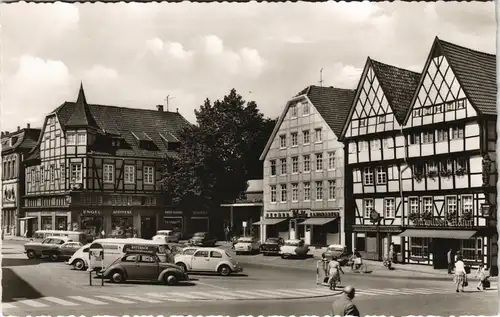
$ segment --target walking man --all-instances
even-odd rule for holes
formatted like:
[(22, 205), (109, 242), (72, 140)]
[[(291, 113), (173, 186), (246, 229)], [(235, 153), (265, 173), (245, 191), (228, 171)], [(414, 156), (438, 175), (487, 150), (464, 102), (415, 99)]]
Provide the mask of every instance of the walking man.
[(332, 308), (332, 312), (333, 312), (332, 316), (351, 316), (360, 317), (360, 313), (355, 304), (351, 301), (355, 296), (355, 288), (349, 285), (343, 289), (343, 293), (340, 298), (333, 303)]
[(448, 272), (448, 274), (452, 274), (452, 271), (454, 267), (454, 261), (453, 252), (452, 248), (450, 248), (447, 254)]

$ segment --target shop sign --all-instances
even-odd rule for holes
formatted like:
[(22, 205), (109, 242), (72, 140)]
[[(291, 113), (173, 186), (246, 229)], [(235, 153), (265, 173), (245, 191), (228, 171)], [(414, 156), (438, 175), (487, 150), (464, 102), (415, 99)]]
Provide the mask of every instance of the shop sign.
[(87, 216), (101, 216), (101, 210), (88, 210), (84, 209), (82, 212), (82, 215)]
[(112, 215), (119, 215), (128, 216), (132, 216), (132, 211), (130, 210), (113, 210), (112, 213)]
[(51, 212), (46, 211), (42, 211), (41, 214), (43, 216), (52, 216), (53, 213)]
[(36, 217), (38, 216), (38, 212), (26, 212), (26, 217)]
[(420, 219), (415, 221), (414, 222), (415, 226), (436, 227), (472, 227), (473, 225), (473, 220), (471, 220), (455, 219), (450, 221), (445, 219), (440, 219), (424, 220)]
[(67, 216), (68, 213), (63, 211), (58, 211), (60, 212), (55, 212), (55, 215), (58, 216)]
[(207, 216), (208, 214), (208, 212), (206, 211), (193, 211), (193, 216)]
[(123, 250), (124, 253), (131, 252), (141, 252), (156, 253), (156, 251), (158, 247), (157, 246), (149, 245), (144, 245), (126, 244), (128, 245), (124, 245)]
[(172, 215), (182, 216), (183, 214), (183, 212), (181, 211), (170, 211), (166, 210), (165, 212), (164, 210), (164, 214), (169, 216)]

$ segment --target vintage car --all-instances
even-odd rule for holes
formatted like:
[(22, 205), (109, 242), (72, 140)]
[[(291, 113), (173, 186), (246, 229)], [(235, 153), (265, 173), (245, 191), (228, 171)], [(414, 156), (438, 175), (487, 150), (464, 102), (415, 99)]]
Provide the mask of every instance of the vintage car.
[(29, 242), (24, 245), (25, 253), (29, 259), (48, 257), (52, 260), (57, 260), (60, 246), (68, 242), (72, 242), (72, 240), (65, 236), (50, 236), (39, 242), (33, 241)]
[(226, 276), (232, 273), (242, 272), (243, 270), (239, 264), (224, 250), (219, 248), (199, 248), (195, 249), (190, 247), (184, 249), (182, 253), (175, 256), (175, 264), (182, 268), (185, 272), (215, 272), (223, 276)]
[(307, 255), (309, 251), (309, 247), (305, 244), (303, 240), (295, 239), (291, 239), (285, 241), (284, 245), (280, 247), (280, 252), (281, 258), (286, 259), (284, 258), (301, 257), (307, 257)]
[(260, 251), (264, 256), (271, 255), (279, 255), (280, 253), (280, 249), (284, 244), (284, 240), (285, 239), (281, 238), (271, 237), (273, 238), (267, 238), (265, 242), (260, 247)]
[(71, 258), (75, 252), (79, 250), (82, 246), (82, 243), (78, 242), (71, 241), (67, 242), (66, 242), (59, 246), (59, 248), (52, 257), (52, 260), (67, 260)]
[(260, 250), (260, 241), (252, 237), (240, 237), (234, 247), (234, 248), (236, 255), (243, 253), (258, 253)]
[(188, 280), (188, 274), (178, 266), (170, 263), (161, 262), (158, 256), (152, 253), (140, 252), (130, 252), (116, 260), (106, 269), (102, 273), (104, 279), (108, 279), (114, 283), (121, 283), (127, 280), (139, 280), (163, 282), (167, 285), (174, 285), (179, 282)]
[(193, 237), (188, 241), (188, 245), (199, 246), (215, 247), (216, 243), (216, 239), (215, 239), (208, 234), (210, 233), (204, 232), (198, 232), (193, 235)]
[(178, 243), (179, 241), (179, 236), (174, 231), (170, 230), (158, 230), (155, 236), (153, 236), (152, 240), (161, 240), (166, 243)]
[(346, 246), (342, 245), (334, 244), (328, 246), (326, 251), (324, 252), (325, 258), (330, 259), (335, 258), (342, 266), (346, 265), (349, 261), (350, 257), (352, 256), (352, 252), (348, 251)]

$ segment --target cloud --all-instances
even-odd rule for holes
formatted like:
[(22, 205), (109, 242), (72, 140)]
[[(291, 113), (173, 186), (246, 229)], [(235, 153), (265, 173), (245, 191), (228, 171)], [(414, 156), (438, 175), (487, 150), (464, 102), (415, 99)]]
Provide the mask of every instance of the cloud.
[(363, 70), (362, 68), (358, 68), (352, 65), (345, 65), (342, 63), (336, 63), (332, 66), (327, 68), (329, 73), (324, 75), (325, 83), (329, 84), (330, 81), (335, 87), (344, 88), (355, 88), (359, 82), (360, 76)]
[(94, 65), (92, 68), (84, 72), (84, 76), (85, 80), (92, 82), (101, 82), (109, 80), (114, 80), (118, 78), (119, 77), (118, 72), (114, 69), (100, 65)]
[(183, 60), (187, 60), (192, 57), (194, 52), (192, 51), (185, 50), (183, 44), (176, 42), (164, 42), (158, 38), (154, 38), (146, 41), (146, 47), (155, 55), (159, 57), (164, 57), (167, 55), (176, 59)]
[(224, 50), (224, 46), (222, 40), (218, 37), (214, 35), (209, 35), (204, 38), (205, 50), (205, 52), (210, 55), (218, 55), (222, 54)]

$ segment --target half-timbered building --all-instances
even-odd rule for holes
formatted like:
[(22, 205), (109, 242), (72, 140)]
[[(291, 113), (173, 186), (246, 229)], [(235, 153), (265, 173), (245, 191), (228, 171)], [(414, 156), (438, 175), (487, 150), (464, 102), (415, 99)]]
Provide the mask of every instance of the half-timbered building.
[(496, 56), (456, 45), (436, 38), (430, 52), (404, 122), (403, 131), (408, 146), (406, 150), (407, 161), (402, 176), (405, 209), (404, 226), (405, 257), (408, 262), (428, 264), (438, 268), (446, 268), (447, 260), (446, 252), (450, 249), (461, 251), (465, 261), (474, 266), (482, 263), (491, 268), (492, 274), (497, 274), (498, 236), (496, 228), (496, 185), (498, 178), (496, 167), (496, 96), (497, 92), (496, 75)]
[[(397, 235), (402, 232), (403, 218), (404, 214), (403, 209), (400, 179), (401, 167), (405, 154), (405, 142), (401, 130), (404, 119), (414, 91), (417, 86), (420, 74), (383, 63), (368, 58), (361, 76), (352, 106), (341, 135), (345, 145), (346, 168), (346, 198), (345, 203), (348, 212), (346, 216), (347, 228), (355, 248), (368, 259), (381, 260), (386, 253), (391, 241), (395, 243), (395, 251), (400, 252), (401, 243)], [(353, 195), (347, 195), (350, 191)]]
[(309, 86), (287, 103), (260, 158), (264, 163), (264, 216), (259, 222), (262, 240), (267, 236), (279, 236), (287, 239), (302, 238), (308, 244), (325, 246), (334, 243), (344, 243), (344, 222), (343, 218), (344, 200), (344, 157), (343, 144), (336, 139), (342, 128), (354, 94), (354, 90), (329, 87)]
[(16, 131), (12, 132), (5, 131), (1, 133), (2, 155), (2, 234), (19, 236), (24, 234), (26, 229), (25, 223), (28, 219), (24, 217), (21, 207), (21, 198), (24, 194), (25, 190), (24, 175), (24, 166), (22, 162), (26, 154), (32, 150), (39, 138), (40, 130), (32, 128), (27, 123), (27, 127), (22, 129), (18, 126)]
[(161, 184), (162, 162), (175, 153), (179, 146), (178, 132), (190, 124), (177, 112), (164, 111), (162, 106), (157, 106), (157, 110), (139, 109), (92, 104), (88, 105), (82, 85), (76, 102), (66, 102), (46, 116), (38, 142), (25, 162), (26, 167), (25, 176), (26, 194), (23, 199), (26, 216), (35, 218), (31, 221), (32, 230), (45, 229), (81, 230), (97, 236), (103, 232), (107, 236), (127, 236), (152, 237), (158, 228), (178, 230), (182, 235), (186, 216), (182, 211), (172, 210), (163, 201)]

